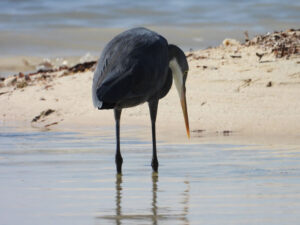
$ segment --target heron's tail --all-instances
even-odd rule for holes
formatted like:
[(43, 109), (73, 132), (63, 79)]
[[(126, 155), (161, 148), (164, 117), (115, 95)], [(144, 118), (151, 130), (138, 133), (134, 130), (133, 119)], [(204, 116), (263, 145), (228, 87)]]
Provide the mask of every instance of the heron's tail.
[(100, 78), (100, 74), (97, 66), (96, 70), (94, 74), (92, 89), (92, 94), (93, 104), (95, 108), (102, 109), (112, 109), (115, 107), (116, 103), (107, 102), (107, 101), (103, 99), (106, 92), (106, 88), (103, 88), (100, 84), (99, 86), (98, 82)]
[(92, 94), (93, 104), (95, 108), (101, 109), (103, 105), (103, 102), (99, 100), (98, 96), (97, 95), (97, 91), (93, 89), (95, 88), (93, 86)]
[(97, 91), (93, 91), (92, 96), (93, 94), (93, 103), (94, 107), (95, 107), (101, 110), (102, 109), (111, 109), (115, 108), (116, 103), (115, 105), (115, 103), (111, 103), (102, 101), (100, 101), (98, 96), (97, 93), (98, 93)]

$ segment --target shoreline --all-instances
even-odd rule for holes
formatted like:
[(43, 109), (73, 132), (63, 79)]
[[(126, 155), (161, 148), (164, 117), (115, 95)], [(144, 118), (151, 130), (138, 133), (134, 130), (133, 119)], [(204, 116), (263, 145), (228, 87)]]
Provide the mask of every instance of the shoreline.
[[(208, 137), (219, 136), (228, 136), (258, 137), (262, 136), (277, 137), (293, 137), (297, 140), (300, 129), (300, 56), (298, 51), (300, 30), (258, 36), (263, 40), (256, 37), (243, 44), (231, 39), (226, 39), (220, 46), (187, 53), (190, 69), (187, 80), (187, 99), (192, 139), (198, 136)], [(32, 127), (52, 129), (62, 129), (74, 126), (93, 127), (110, 126), (114, 127), (113, 111), (99, 111), (92, 107), (91, 88), (93, 73), (93, 68), (84, 68), (78, 71), (68, 70), (72, 67), (64, 67), (68, 69), (51, 72), (44, 70), (34, 75), (20, 73), (16, 78), (12, 76), (0, 82), (0, 99), (1, 109), (0, 120), (1, 124), (7, 124), (11, 122), (20, 122)], [(187, 140), (178, 96), (173, 85), (167, 96), (159, 102), (157, 125), (158, 136), (164, 139), (173, 138), (183, 138)], [(135, 126), (150, 127), (150, 120), (147, 104), (127, 109), (122, 114), (121, 123), (126, 126)], [(294, 34), (296, 47), (294, 52), (276, 50), (276, 43), (284, 41), (288, 43)], [(32, 122), (37, 116), (41, 116), (36, 121)]]
[[(101, 51), (105, 45), (112, 37), (125, 30), (124, 27), (91, 28), (85, 27), (53, 27), (51, 28), (42, 28), (23, 30), (1, 30), (0, 42), (3, 44), (0, 47), (0, 76), (4, 76), (20, 72), (31, 72), (37, 69), (38, 65), (49, 61), (53, 64), (60, 64), (66, 61), (68, 66), (87, 60), (97, 60)], [(183, 27), (171, 25), (151, 25), (146, 27), (163, 35), (167, 39), (169, 43), (175, 43), (185, 51), (205, 49), (212, 46), (216, 46), (222, 42), (227, 37), (233, 38), (241, 42), (245, 39), (244, 28), (246, 25), (250, 38), (262, 32), (270, 32), (274, 30), (288, 29), (290, 27), (297, 27), (297, 23), (283, 23), (269, 24), (263, 29), (258, 29), (247, 24), (241, 24), (236, 27), (228, 27), (228, 24), (211, 25), (209, 22), (204, 24), (187, 24)]]

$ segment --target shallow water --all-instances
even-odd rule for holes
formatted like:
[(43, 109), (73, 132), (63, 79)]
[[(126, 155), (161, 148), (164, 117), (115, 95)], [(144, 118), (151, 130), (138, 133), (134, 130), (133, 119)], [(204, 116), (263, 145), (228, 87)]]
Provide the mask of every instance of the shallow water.
[(187, 0), (183, 2), (176, 0), (169, 0), (162, 2), (158, 0), (149, 1), (121, 0), (104, 0), (100, 1), (94, 0), (85, 1), (77, 0), (66, 0), (62, 1), (58, 0), (2, 0), (0, 4), (0, 18), (2, 22), (0, 25), (0, 29), (20, 29), (53, 27), (124, 27), (137, 26), (141, 24), (150, 25), (158, 24), (163, 25), (186, 25), (226, 23), (231, 24), (238, 24), (242, 23), (253, 24), (258, 20), (269, 19), (275, 21), (279, 20), (288, 22), (297, 21), (300, 4), (298, 1), (290, 0), (256, 0), (248, 1), (226, 0), (210, 0), (209, 2), (204, 0)]
[(158, 0), (151, 1), (119, 0), (110, 1), (106, 0), (101, 1), (95, 0), (84, 1), (79, 0), (0, 0), (0, 56), (13, 55), (35, 55), (44, 57), (55, 56), (83, 55), (88, 52), (98, 55), (103, 46), (115, 35), (125, 29), (138, 26), (150, 27), (164, 35), (170, 41), (179, 45), (186, 50), (190, 48), (197, 49), (206, 48), (212, 45), (220, 44), (220, 41), (227, 37), (244, 39), (243, 31), (248, 30), (250, 36), (260, 33), (271, 32), (275, 29), (281, 30), (289, 28), (299, 28), (300, 11), (300, 2), (293, 0), (256, 0), (248, 1), (226, 0), (187, 0), (183, 1), (169, 0), (162, 2)]
[(31, 225), (38, 224), (229, 224), (297, 224), (300, 220), (300, 147), (267, 149), (263, 147), (251, 145), (241, 145), (201, 144), (201, 138), (198, 143), (188, 144), (177, 144), (165, 142), (158, 142), (159, 162), (159, 174), (152, 174), (150, 165), (151, 157), (151, 142), (138, 139), (122, 138), (121, 146), (124, 160), (122, 177), (115, 175), (114, 157), (115, 143), (112, 127), (105, 131), (97, 130), (90, 132), (43, 132), (0, 127), (0, 224), (6, 225), (15, 224)]

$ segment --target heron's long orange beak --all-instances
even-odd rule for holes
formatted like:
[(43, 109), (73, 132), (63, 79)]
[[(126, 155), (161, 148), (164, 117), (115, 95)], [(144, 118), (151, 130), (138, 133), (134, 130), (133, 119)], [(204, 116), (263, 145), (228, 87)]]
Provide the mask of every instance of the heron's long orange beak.
[(181, 98), (180, 97), (182, 109), (184, 117), (186, 129), (187, 135), (189, 139), (190, 137), (190, 135), (189, 122), (187, 109), (186, 100), (186, 96), (184, 91), (182, 91)]

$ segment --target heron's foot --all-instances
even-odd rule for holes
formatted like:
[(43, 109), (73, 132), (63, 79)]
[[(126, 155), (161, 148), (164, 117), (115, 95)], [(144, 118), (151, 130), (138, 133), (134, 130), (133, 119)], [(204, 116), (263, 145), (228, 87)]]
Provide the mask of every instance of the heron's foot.
[(151, 165), (154, 172), (158, 172), (158, 168), (159, 164), (157, 158), (153, 158), (152, 161)]
[(123, 160), (121, 155), (116, 155), (116, 156), (115, 160), (117, 173), (120, 174), (122, 173), (122, 166)]

